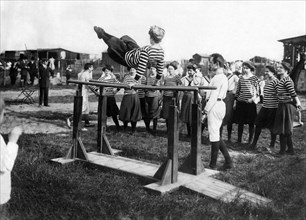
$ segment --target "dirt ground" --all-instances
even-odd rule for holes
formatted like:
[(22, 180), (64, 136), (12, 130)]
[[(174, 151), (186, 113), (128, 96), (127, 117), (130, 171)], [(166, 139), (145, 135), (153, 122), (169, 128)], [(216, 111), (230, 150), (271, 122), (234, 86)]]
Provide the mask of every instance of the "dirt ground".
[[(36, 117), (32, 117), (34, 111), (38, 114), (42, 112), (48, 112), (49, 114), (56, 113), (72, 114), (73, 110), (73, 103), (50, 103), (50, 107), (39, 107), (38, 103), (30, 104), (23, 103), (17, 104), (7, 105), (6, 110), (6, 115), (5, 120), (2, 124), (0, 128), (0, 133), (4, 134), (9, 133), (12, 128), (18, 125), (22, 126), (24, 130), (24, 133), (30, 134), (41, 133), (58, 133), (67, 132), (70, 130), (67, 126), (65, 120), (53, 120), (41, 119)], [(75, 89), (64, 89), (60, 90), (50, 90), (50, 96), (58, 96), (75, 95)], [(18, 97), (21, 91), (4, 91), (0, 93), (5, 99), (10, 101), (22, 98), (23, 97)], [(300, 99), (302, 103), (302, 107), (305, 111), (306, 107), (306, 95), (302, 95)], [(90, 102), (90, 109), (97, 111), (98, 102)], [(113, 121), (108, 117), (107, 125), (112, 125)], [(34, 99), (38, 97), (38, 92), (34, 92), (33, 96)], [(143, 122), (140, 121), (137, 126), (144, 126)], [(97, 121), (93, 119), (92, 123), (97, 123)]]
[[(24, 103), (18, 104), (11, 104), (6, 106), (6, 114), (5, 119), (0, 128), (0, 133), (5, 134), (9, 133), (12, 129), (14, 127), (18, 125), (22, 126), (25, 134), (48, 133), (59, 133), (68, 132), (72, 130), (67, 127), (65, 120), (53, 120), (41, 119), (38, 117), (33, 117), (33, 113), (44, 115), (50, 115), (56, 113), (61, 113), (68, 115), (73, 113), (73, 103), (49, 103), (50, 107), (44, 107), (46, 106), (39, 107), (37, 103), (30, 104)], [(10, 101), (23, 99), (22, 95), (18, 97), (21, 91), (2, 91), (0, 95), (4, 97), (4, 100)], [(63, 89), (61, 90), (50, 90), (50, 96), (65, 96), (69, 95), (74, 96), (76, 91), (73, 89)], [(91, 113), (95, 113), (98, 106), (98, 102), (90, 102), (90, 107)], [(107, 118), (107, 125), (113, 125), (113, 122), (111, 118)], [(35, 92), (32, 97), (37, 100), (38, 96), (38, 92)], [(144, 123), (142, 121), (138, 123), (138, 126), (144, 126)], [(91, 118), (95, 119), (97, 115), (93, 114)], [(94, 124), (98, 121), (94, 120), (90, 122)], [(120, 103), (117, 104), (120, 106)]]

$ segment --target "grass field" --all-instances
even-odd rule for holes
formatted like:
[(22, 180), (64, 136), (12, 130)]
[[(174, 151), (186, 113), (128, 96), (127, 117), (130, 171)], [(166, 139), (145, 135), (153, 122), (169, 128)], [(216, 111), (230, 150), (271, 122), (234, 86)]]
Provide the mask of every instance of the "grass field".
[[(72, 145), (72, 136), (71, 131), (52, 134), (23, 134), (19, 141), (20, 150), (12, 174), (12, 197), (9, 203), (9, 209), (12, 219), (135, 219), (268, 219), (306, 219), (306, 153), (305, 124), (304, 127), (295, 128), (293, 138), (296, 155), (277, 157), (265, 152), (256, 152), (248, 150), (246, 145), (239, 145), (232, 143), (227, 143), (235, 163), (235, 168), (226, 172), (222, 172), (214, 177), (226, 182), (273, 200), (272, 204), (267, 207), (254, 207), (249, 204), (236, 201), (227, 204), (187, 190), (180, 190), (164, 196), (156, 196), (142, 189), (147, 182), (143, 179), (123, 173), (97, 167), (84, 163), (79, 162), (63, 166), (51, 163), (50, 159), (64, 156)], [(122, 150), (122, 156), (136, 159), (156, 164), (160, 164), (167, 157), (167, 140), (165, 124), (159, 123), (157, 136), (153, 136), (145, 132), (145, 128), (138, 128), (137, 133), (121, 132), (117, 133), (114, 126), (108, 126), (107, 131), (107, 136), (112, 147)], [(179, 163), (181, 164), (190, 151), (190, 144), (183, 126), (180, 133), (179, 151)], [(82, 140), (88, 152), (96, 150), (96, 128), (89, 128), (88, 132), (82, 132)], [(27, 112), (28, 115), (49, 121), (66, 118), (67, 114), (59, 112), (53, 114), (47, 111), (42, 112)], [(202, 138), (202, 159), (205, 167), (209, 162), (210, 147), (206, 131)], [(57, 97), (50, 97), (50, 104), (72, 102), (73, 97)], [(269, 145), (269, 132), (264, 130), (258, 143), (259, 147)], [(237, 135), (237, 127), (234, 126), (233, 137), (235, 142)], [(218, 165), (222, 165), (223, 159), (220, 152), (219, 156)], [(303, 122), (306, 118), (306, 110), (302, 112)], [(279, 143), (277, 142), (275, 151), (279, 150)], [(95, 97), (91, 96), (91, 101), (96, 101)], [(7, 134), (3, 134), (6, 141)]]

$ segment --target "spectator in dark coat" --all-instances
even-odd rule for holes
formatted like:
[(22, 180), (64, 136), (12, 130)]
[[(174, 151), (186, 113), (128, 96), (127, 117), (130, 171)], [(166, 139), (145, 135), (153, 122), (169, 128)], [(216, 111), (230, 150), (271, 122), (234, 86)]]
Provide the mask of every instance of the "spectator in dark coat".
[(34, 56), (33, 58), (32, 56), (31, 60), (28, 65), (29, 69), (29, 70), (31, 85), (34, 85), (34, 80), (36, 76), (37, 78), (37, 68), (35, 60)]
[(39, 98), (39, 106), (43, 105), (42, 104), (43, 99), (44, 101), (44, 106), (49, 106), (48, 103), (49, 90), (50, 80), (50, 76), (52, 72), (50, 68), (48, 66), (48, 60), (44, 59), (43, 59), (39, 67), (39, 85), (40, 89)]
[(17, 76), (18, 74), (18, 68), (17, 64), (19, 64), (15, 61), (13, 61), (10, 69), (9, 76), (10, 74), (11, 84), (12, 86), (15, 85)]
[(21, 68), (21, 77), (20, 86), (22, 87), (26, 85), (27, 85), (27, 79), (29, 67), (27, 65), (27, 57), (23, 56), (20, 60), (19, 65), (20, 70)]

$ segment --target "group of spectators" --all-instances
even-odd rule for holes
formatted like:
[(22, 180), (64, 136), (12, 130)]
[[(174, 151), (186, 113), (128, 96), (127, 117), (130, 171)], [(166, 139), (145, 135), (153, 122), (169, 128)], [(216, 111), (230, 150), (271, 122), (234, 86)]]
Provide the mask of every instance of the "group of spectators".
[[(34, 85), (35, 79), (39, 77), (39, 70), (40, 64), (41, 66), (44, 60), (45, 59), (40, 59), (33, 57), (30, 58), (30, 61), (25, 55), (21, 54), (19, 59), (17, 60), (12, 60), (8, 62), (7, 61), (8, 71), (9, 69), (10, 82), (12, 86), (16, 85), (17, 79), (20, 78), (20, 85), (18, 86), (22, 87), (30, 85)], [(52, 63), (52, 59), (51, 57), (48, 61), (48, 68), (50, 69), (52, 77), (54, 74), (54, 60)]]

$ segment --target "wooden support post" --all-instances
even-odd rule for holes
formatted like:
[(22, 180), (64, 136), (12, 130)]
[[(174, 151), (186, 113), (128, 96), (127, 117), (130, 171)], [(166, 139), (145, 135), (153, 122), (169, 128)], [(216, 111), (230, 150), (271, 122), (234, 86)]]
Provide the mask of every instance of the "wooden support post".
[(82, 106), (83, 102), (82, 91), (82, 85), (80, 84), (79, 83), (77, 92), (75, 97), (74, 98), (73, 123), (73, 135), (72, 137), (73, 141), (73, 145), (69, 150), (65, 158), (66, 159), (73, 159), (78, 158), (86, 160), (88, 160), (85, 148), (81, 140), (80, 136), (80, 132), (82, 117)]
[(201, 113), (200, 106), (197, 104), (193, 104), (192, 107), (192, 131), (191, 150), (191, 157), (193, 172), (194, 175), (197, 175), (204, 171), (204, 168), (201, 157)]
[(192, 123), (191, 132), (191, 151), (179, 169), (179, 171), (195, 175), (198, 175), (205, 170), (201, 159), (201, 151), (200, 153), (201, 145), (201, 111), (199, 106), (197, 102), (196, 104), (192, 104)]
[(97, 140), (97, 151), (98, 153), (102, 153), (110, 155), (114, 155), (114, 154), (111, 147), (109, 142), (106, 136), (106, 132), (107, 112), (107, 97), (105, 96), (103, 96), (103, 88), (101, 85), (100, 89), (100, 93), (98, 103), (98, 126), (97, 131), (98, 135)]
[[(161, 180), (159, 184), (164, 185), (177, 182), (178, 174), (178, 148), (177, 150), (178, 142), (178, 124), (177, 107), (174, 103), (173, 106), (172, 104), (169, 108), (168, 137), (168, 150), (167, 161), (164, 162), (154, 175), (153, 177), (160, 180)], [(176, 99), (173, 99), (173, 101), (175, 104)]]

